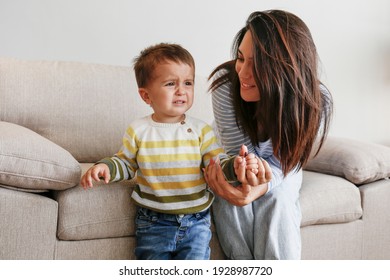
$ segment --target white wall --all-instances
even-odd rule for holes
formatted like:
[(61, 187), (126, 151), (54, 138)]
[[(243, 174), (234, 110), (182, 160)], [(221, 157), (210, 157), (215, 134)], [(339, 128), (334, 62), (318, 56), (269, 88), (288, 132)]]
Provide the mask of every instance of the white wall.
[(390, 144), (390, 0), (345, 0), (341, 1), (331, 0), (276, 0), (272, 1), (248, 0), (227, 1), (223, 0), (138, 0), (0, 0), (0, 55), (29, 59), (41, 59), (81, 61), (130, 66), (134, 57), (146, 46), (163, 41), (180, 43), (195, 55), (197, 66), (197, 74), (207, 76), (214, 67), (230, 58), (230, 46), (236, 32), (240, 29), (251, 11), (275, 8), (285, 9), (297, 14), (307, 23), (316, 42), (322, 63), (323, 80), (332, 91), (335, 103), (335, 114), (332, 126), (331, 135), (372, 141), (380, 143)]

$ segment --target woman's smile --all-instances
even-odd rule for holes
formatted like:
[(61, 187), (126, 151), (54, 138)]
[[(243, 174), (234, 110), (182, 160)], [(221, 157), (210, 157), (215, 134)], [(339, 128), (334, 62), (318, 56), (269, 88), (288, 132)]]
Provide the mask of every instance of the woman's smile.
[(247, 83), (241, 82), (241, 87), (245, 90), (246, 89), (250, 89), (256, 87), (256, 85), (249, 84)]

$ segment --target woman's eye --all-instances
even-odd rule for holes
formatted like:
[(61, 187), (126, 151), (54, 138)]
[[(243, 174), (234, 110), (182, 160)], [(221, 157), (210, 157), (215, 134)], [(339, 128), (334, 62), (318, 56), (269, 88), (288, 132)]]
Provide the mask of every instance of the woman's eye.
[(239, 56), (235, 59), (239, 62), (244, 62), (244, 58), (240, 56)]

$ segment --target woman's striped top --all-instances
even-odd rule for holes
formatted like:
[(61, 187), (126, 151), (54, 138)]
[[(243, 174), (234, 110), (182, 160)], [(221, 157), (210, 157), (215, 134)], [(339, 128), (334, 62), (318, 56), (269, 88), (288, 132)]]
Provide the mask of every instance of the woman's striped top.
[[(266, 160), (272, 169), (272, 179), (268, 185), (268, 191), (283, 183), (284, 177), (279, 159), (277, 159), (273, 152), (273, 148), (271, 138), (264, 142), (259, 142), (257, 146), (253, 146), (249, 138), (237, 125), (233, 103), (233, 96), (230, 87), (231, 83), (225, 83), (212, 92), (212, 99), (214, 115), (215, 119), (214, 130), (217, 137), (228, 155), (234, 155), (238, 154), (241, 145), (245, 144), (248, 148), (249, 153), (254, 153), (258, 156)], [(332, 100), (330, 93), (324, 85), (320, 83), (320, 90), (324, 99), (324, 115), (330, 113)], [(299, 171), (297, 167), (288, 174), (298, 173)]]
[(230, 84), (226, 83), (212, 92), (212, 99), (215, 122), (215, 132), (223, 147), (228, 155), (237, 155), (242, 144), (245, 144), (248, 148), (248, 153), (253, 153), (267, 161), (272, 170), (272, 179), (268, 185), (268, 191), (272, 189), (275, 186), (279, 185), (283, 180), (283, 174), (280, 162), (274, 155), (271, 138), (264, 142), (259, 142), (258, 146), (253, 146), (248, 136), (242, 132), (237, 125), (233, 103), (233, 97), (230, 88)]

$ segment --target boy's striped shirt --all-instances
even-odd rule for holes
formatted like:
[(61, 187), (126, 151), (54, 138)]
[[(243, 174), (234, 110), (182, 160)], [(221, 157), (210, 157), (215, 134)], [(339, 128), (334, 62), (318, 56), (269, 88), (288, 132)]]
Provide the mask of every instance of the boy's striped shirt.
[(127, 130), (123, 138), (123, 145), (119, 152), (110, 158), (106, 158), (100, 161), (110, 166), (111, 181), (127, 180), (137, 176), (137, 184), (132, 195), (134, 202), (140, 206), (159, 212), (173, 214), (186, 214), (199, 212), (208, 209), (213, 202), (214, 196), (207, 186), (203, 176), (202, 168), (208, 165), (211, 158), (219, 157), (224, 165), (225, 176), (231, 180), (235, 179), (233, 168), (233, 159), (227, 161), (227, 156), (217, 142), (212, 128), (203, 121), (187, 116), (185, 120), (180, 123), (158, 123), (153, 121), (149, 116), (133, 121)]

